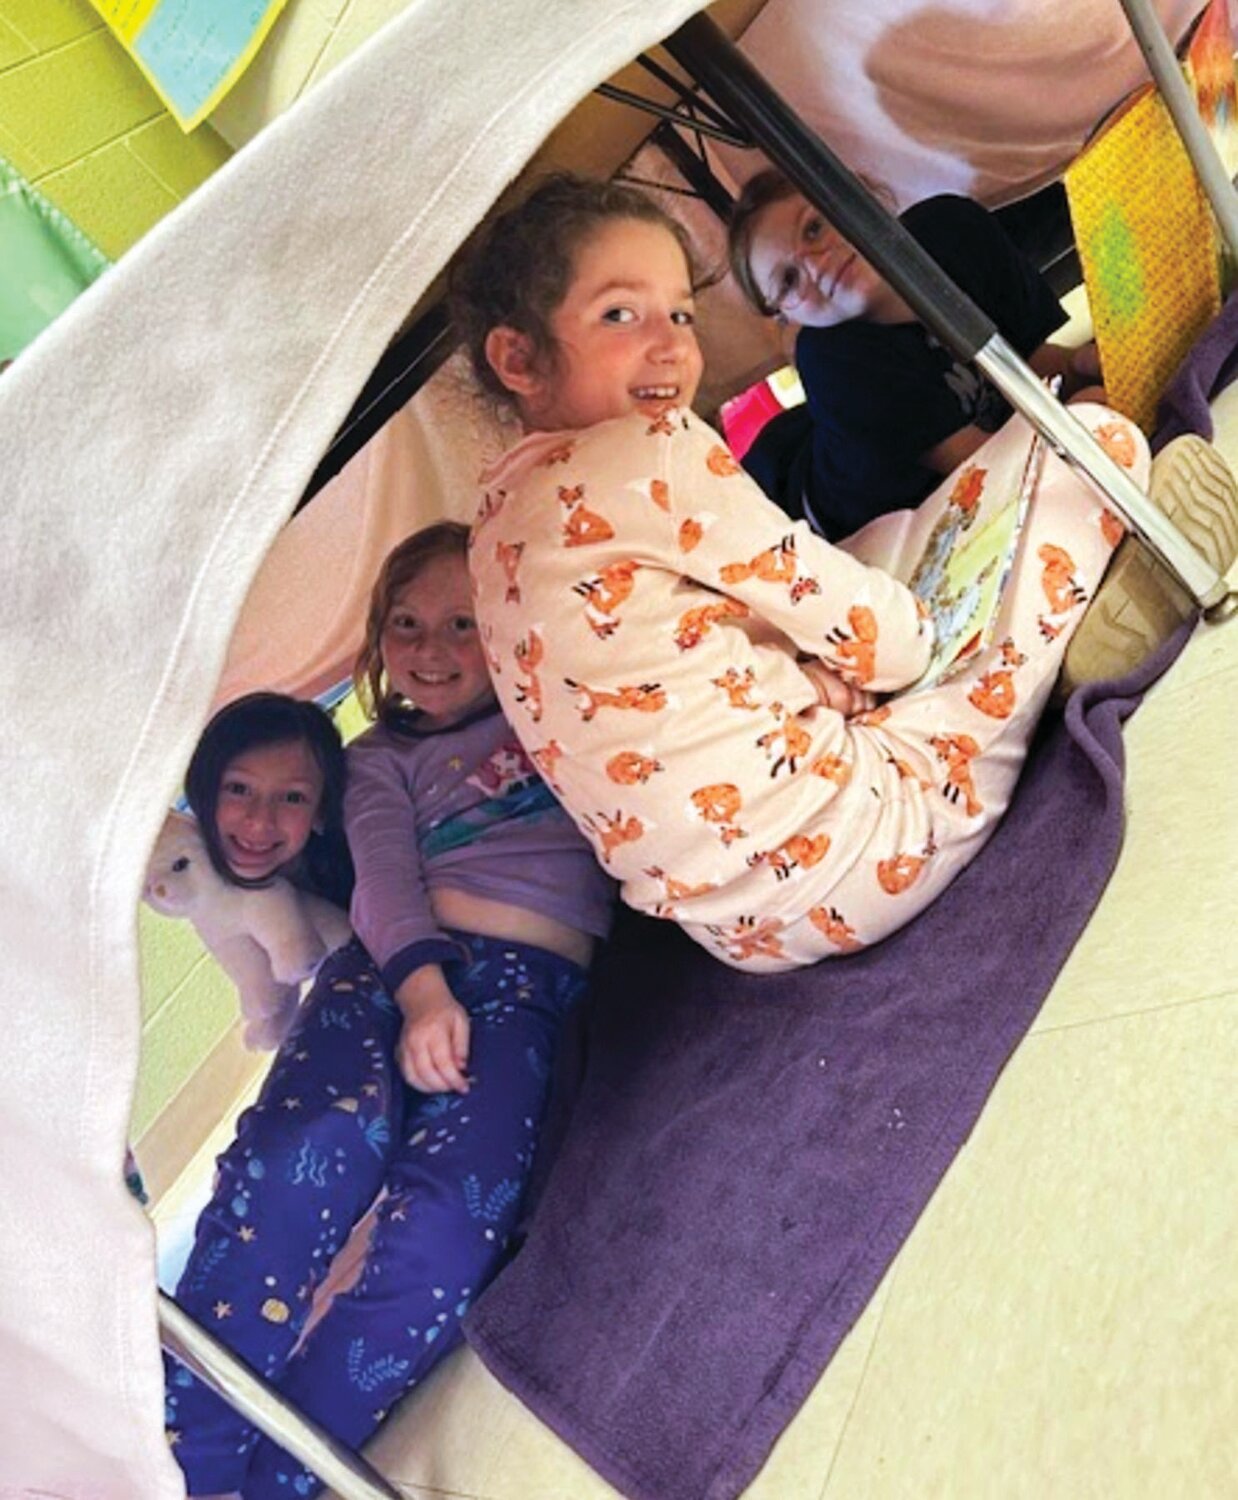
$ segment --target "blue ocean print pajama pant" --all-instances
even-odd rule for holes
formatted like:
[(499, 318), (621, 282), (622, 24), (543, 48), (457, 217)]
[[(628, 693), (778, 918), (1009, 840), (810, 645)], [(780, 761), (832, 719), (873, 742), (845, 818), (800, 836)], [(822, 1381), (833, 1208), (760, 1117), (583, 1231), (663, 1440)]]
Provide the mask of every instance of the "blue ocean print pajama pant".
[[(235, 1140), (219, 1159), (215, 1193), (198, 1220), (193, 1250), (176, 1291), (177, 1303), (280, 1389), (297, 1407), (345, 1443), (360, 1447), (393, 1405), (460, 1341), (460, 1317), (500, 1264), (517, 1217), (543, 1114), (553, 1059), (565, 1014), (584, 990), (585, 972), (565, 959), (527, 945), (453, 931), (469, 958), (443, 965), (452, 992), (470, 1014), (469, 1094), (424, 1095), (405, 1085), (394, 1058), (402, 1017), (361, 945), (355, 941), (326, 961), (253, 1106), (242, 1115)], [(320, 1483), (171, 1358), (166, 1358), (167, 1431), (192, 1495), (239, 1489), (248, 1500), (313, 1496)], [(385, 1187), (362, 1275), (296, 1348), (316, 1288), (353, 1227)]]

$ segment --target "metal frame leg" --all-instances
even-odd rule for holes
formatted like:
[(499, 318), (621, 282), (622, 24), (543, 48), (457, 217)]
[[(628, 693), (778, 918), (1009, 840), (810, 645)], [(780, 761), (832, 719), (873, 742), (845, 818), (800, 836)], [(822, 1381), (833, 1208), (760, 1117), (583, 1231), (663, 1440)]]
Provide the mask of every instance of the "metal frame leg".
[(399, 1493), (367, 1463), (305, 1417), (229, 1349), (182, 1310), (170, 1296), (158, 1292), (158, 1317), (165, 1348), (261, 1431), (313, 1471), (344, 1500), (403, 1500)]
[(1222, 235), (1231, 255), (1238, 261), (1238, 198), (1213, 141), (1199, 115), (1195, 100), (1185, 81), (1181, 67), (1150, 0), (1120, 0), (1159, 92), (1164, 100), (1201, 184), (1208, 197)]
[(761, 147), (894, 287), (925, 325), (962, 360), (973, 361), (1045, 438), (1054, 450), (1092, 483), (1206, 611), (1219, 611), (1231, 597), (1225, 580), (1187, 541), (1069, 411), (1049, 395), (1038, 378), (995, 329), (991, 321), (950, 279), (773, 89), (719, 27), (704, 14), (696, 14), (664, 43), (670, 54)]

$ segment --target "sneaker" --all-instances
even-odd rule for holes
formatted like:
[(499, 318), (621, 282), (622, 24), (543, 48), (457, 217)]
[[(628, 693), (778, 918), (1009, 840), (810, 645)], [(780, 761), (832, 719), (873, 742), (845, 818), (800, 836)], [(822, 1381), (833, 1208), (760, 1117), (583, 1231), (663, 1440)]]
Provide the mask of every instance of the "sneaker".
[[(1103, 581), (1067, 649), (1057, 696), (1064, 697), (1085, 683), (1123, 678), (1169, 638), (1198, 609), (1191, 595), (1134, 534), (1126, 536), (1118, 546)], [(1198, 552), (1221, 574), (1226, 573), (1238, 554), (1238, 481), (1217, 449), (1196, 434), (1173, 439), (1153, 460), (1148, 495)]]

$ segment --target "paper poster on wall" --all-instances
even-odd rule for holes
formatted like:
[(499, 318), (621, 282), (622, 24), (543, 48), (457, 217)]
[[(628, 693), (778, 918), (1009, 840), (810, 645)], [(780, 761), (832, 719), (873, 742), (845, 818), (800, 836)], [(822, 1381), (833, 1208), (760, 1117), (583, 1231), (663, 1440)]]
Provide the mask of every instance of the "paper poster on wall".
[(108, 267), (109, 261), (71, 221), (15, 170), (10, 163), (0, 156), (0, 320), (0, 369), (11, 361)]
[(192, 130), (221, 100), (250, 63), (287, 0), (91, 0), (95, 8), (124, 45), (184, 131)]

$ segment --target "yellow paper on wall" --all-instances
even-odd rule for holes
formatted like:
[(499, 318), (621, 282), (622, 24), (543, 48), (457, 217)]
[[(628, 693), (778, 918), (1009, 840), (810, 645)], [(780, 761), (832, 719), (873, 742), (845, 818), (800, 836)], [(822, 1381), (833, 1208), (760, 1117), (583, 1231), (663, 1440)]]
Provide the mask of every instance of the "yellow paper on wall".
[(125, 47), (184, 131), (192, 130), (223, 98), (250, 63), (287, 0), (174, 0), (92, 0), (92, 4)]
[(1200, 332), (1220, 309), (1218, 245), (1211, 215), (1187, 155), (1160, 96), (1149, 86), (1077, 159), (1064, 178), (1109, 402), (1150, 434), (1159, 397)]

